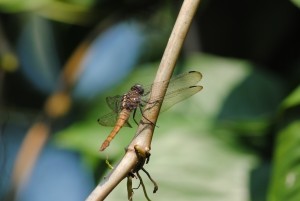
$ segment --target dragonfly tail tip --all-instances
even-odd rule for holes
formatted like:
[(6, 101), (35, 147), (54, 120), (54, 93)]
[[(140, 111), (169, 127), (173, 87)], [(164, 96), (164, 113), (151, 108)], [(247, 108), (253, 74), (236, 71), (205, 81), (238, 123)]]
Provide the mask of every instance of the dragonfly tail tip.
[(100, 148), (100, 151), (104, 151), (109, 145), (109, 142), (105, 141), (104, 141)]

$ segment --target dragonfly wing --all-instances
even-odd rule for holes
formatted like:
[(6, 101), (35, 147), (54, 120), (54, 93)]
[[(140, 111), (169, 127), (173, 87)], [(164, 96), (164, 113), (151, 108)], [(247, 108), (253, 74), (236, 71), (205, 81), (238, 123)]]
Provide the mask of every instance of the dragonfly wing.
[(109, 113), (103, 116), (98, 119), (98, 123), (103, 126), (107, 126), (112, 127), (114, 126), (117, 120), (117, 113), (113, 112)]
[(188, 71), (190, 72), (183, 73), (178, 75), (171, 79), (169, 85), (168, 84), (167, 94), (173, 91), (187, 87), (193, 86), (197, 84), (202, 78), (202, 74), (200, 72), (196, 71)]
[[(187, 88), (195, 85), (202, 79), (202, 75), (200, 72), (194, 71), (188, 71), (190, 72), (183, 73), (178, 75), (174, 77), (170, 80), (166, 94), (170, 94), (174, 92), (175, 91), (182, 90), (183, 88)], [(147, 92), (153, 89), (154, 90), (159, 90), (157, 89), (163, 87), (163, 85), (167, 85), (168, 82), (166, 81), (161, 81), (163, 82), (158, 82), (151, 85), (147, 87), (144, 87), (146, 93), (144, 97), (143, 96), (143, 100), (147, 101), (150, 97), (150, 93)], [(155, 100), (160, 100), (163, 98), (161, 97), (152, 97), (154, 101)]]
[(118, 113), (120, 109), (120, 105), (122, 100), (122, 96), (118, 95), (111, 97), (107, 97), (106, 100), (107, 104), (111, 110), (112, 110), (116, 113)]
[(190, 97), (198, 92), (202, 90), (203, 87), (201, 86), (192, 86), (188, 87), (182, 88), (172, 92), (168, 92), (166, 95), (164, 100), (163, 101), (161, 109), (161, 112), (163, 112), (165, 111), (177, 103), (182, 101)]
[[(118, 113), (112, 112), (110, 113), (109, 113), (103, 116), (98, 119), (98, 123), (103, 126), (112, 127), (114, 127), (117, 121), (118, 115)], [(127, 127), (133, 127), (127, 122), (122, 126)]]

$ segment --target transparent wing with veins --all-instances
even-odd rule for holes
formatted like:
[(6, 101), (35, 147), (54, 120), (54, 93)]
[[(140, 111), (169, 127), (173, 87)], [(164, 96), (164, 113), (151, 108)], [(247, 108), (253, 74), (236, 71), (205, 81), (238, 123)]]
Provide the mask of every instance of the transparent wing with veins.
[[(161, 112), (165, 111), (177, 103), (182, 101), (186, 99), (200, 91), (204, 87), (195, 85), (201, 80), (202, 76), (201, 72), (193, 71), (189, 71), (191, 72), (184, 73), (174, 77), (170, 80), (167, 91), (165, 97), (152, 97), (152, 101), (156, 102), (163, 101), (161, 109)], [(112, 109), (111, 113), (105, 115), (98, 119), (99, 124), (106, 126), (114, 126), (117, 120), (118, 114), (119, 113), (122, 96), (114, 96), (112, 97), (107, 97), (106, 101), (109, 107)], [(142, 98), (145, 103), (150, 99), (150, 93), (151, 89), (155, 90), (161, 87), (161, 85), (166, 85), (169, 83), (166, 81), (161, 81), (163, 82), (158, 82), (148, 86), (144, 87), (145, 94)], [(132, 127), (128, 122), (125, 126)]]
[[(120, 105), (122, 100), (122, 96), (118, 95), (115, 96), (106, 98), (106, 102), (109, 107), (109, 108), (113, 111), (103, 116), (98, 119), (98, 123), (104, 126), (112, 127), (115, 126), (116, 120), (117, 122), (118, 115), (120, 111)], [(123, 125), (126, 127), (132, 127), (128, 122)]]
[[(152, 101), (155, 102), (163, 101), (161, 109), (161, 113), (167, 110), (173, 106), (174, 105), (190, 97), (200, 91), (204, 87), (195, 85), (202, 79), (202, 74), (199, 72), (195, 71), (191, 71), (189, 72), (183, 73), (176, 76), (170, 80), (165, 97), (152, 97)], [(155, 84), (151, 85), (149, 90), (153, 89), (154, 90), (161, 87), (161, 85), (165, 85), (169, 82), (164, 81), (163, 82), (153, 83)], [(148, 93), (144, 98), (143, 96), (143, 100), (148, 101), (150, 97), (150, 93)], [(148, 89), (144, 90), (147, 91)]]
[(114, 111), (115, 113), (119, 113), (121, 101), (122, 101), (122, 96), (118, 95), (111, 97), (107, 97), (106, 100), (106, 102), (110, 109)]

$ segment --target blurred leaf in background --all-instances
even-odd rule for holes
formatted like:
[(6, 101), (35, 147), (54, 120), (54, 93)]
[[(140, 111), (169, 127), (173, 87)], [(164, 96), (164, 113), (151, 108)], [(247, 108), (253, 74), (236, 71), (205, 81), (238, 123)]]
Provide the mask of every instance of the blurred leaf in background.
[(30, 0), (26, 1), (18, 0), (0, 0), (0, 8), (3, 12), (10, 13), (31, 12), (45, 17), (49, 19), (55, 20), (66, 23), (75, 24), (86, 24), (94, 18), (92, 18), (91, 7), (95, 2), (94, 0), (86, 1), (68, 1), (46, 0)]
[(55, 46), (55, 42), (54, 35), (51, 23), (47, 20), (33, 15), (27, 19), (27, 23), (24, 24), (24, 28), (21, 33), (18, 43), (18, 53), (20, 59), (22, 63), (22, 67), (21, 69), (24, 74), (32, 83), (35, 87), (44, 93), (47, 94), (54, 92), (57, 83), (59, 78), (60, 68), (61, 65), (58, 57), (57, 50)]
[(297, 6), (300, 8), (300, 1), (298, 0), (291, 0), (291, 2), (292, 2)]
[(299, 181), (297, 178), (300, 173), (299, 164), (299, 139), (300, 117), (299, 113), (300, 105), (300, 91), (298, 86), (292, 93), (288, 95), (282, 103), (280, 109), (278, 113), (277, 122), (278, 132), (275, 143), (274, 163), (274, 170), (272, 174), (272, 181), (270, 187), (270, 192), (268, 196), (268, 201), (287, 200), (298, 200), (300, 196), (298, 189), (300, 185)]
[[(144, 39), (140, 25), (133, 21), (131, 22), (125, 22), (116, 25), (104, 33), (96, 39), (91, 46), (82, 62), (83, 70), (73, 92), (73, 97), (81, 99), (90, 99), (111, 86), (120, 80), (124, 79), (132, 70), (141, 54)], [(125, 52), (130, 52), (130, 54), (125, 54)]]

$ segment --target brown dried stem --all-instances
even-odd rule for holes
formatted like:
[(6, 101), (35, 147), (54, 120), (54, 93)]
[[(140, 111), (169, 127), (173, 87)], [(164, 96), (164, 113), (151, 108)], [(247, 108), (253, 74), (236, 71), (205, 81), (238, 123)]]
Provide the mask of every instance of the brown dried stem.
[[(128, 147), (127, 152), (117, 166), (113, 170), (110, 175), (103, 180), (90, 194), (86, 201), (99, 201), (104, 200), (111, 191), (134, 169), (138, 163), (138, 159), (134, 147), (137, 145), (146, 152), (150, 151), (152, 138), (155, 126), (145, 123), (139, 125), (136, 135)], [(170, 79), (174, 69), (180, 52), (193, 18), (200, 2), (200, 0), (185, 0), (181, 8), (180, 12), (176, 21), (163, 56), (155, 78), (154, 82), (160, 82)], [(156, 123), (160, 109), (161, 104), (156, 104), (146, 105), (144, 116), (152, 122)], [(164, 97), (167, 89), (167, 85), (163, 86), (160, 86), (160, 88), (156, 88), (151, 91), (151, 96), (149, 102), (152, 103), (151, 97)], [(142, 122), (148, 122), (148, 121), (142, 118)]]

